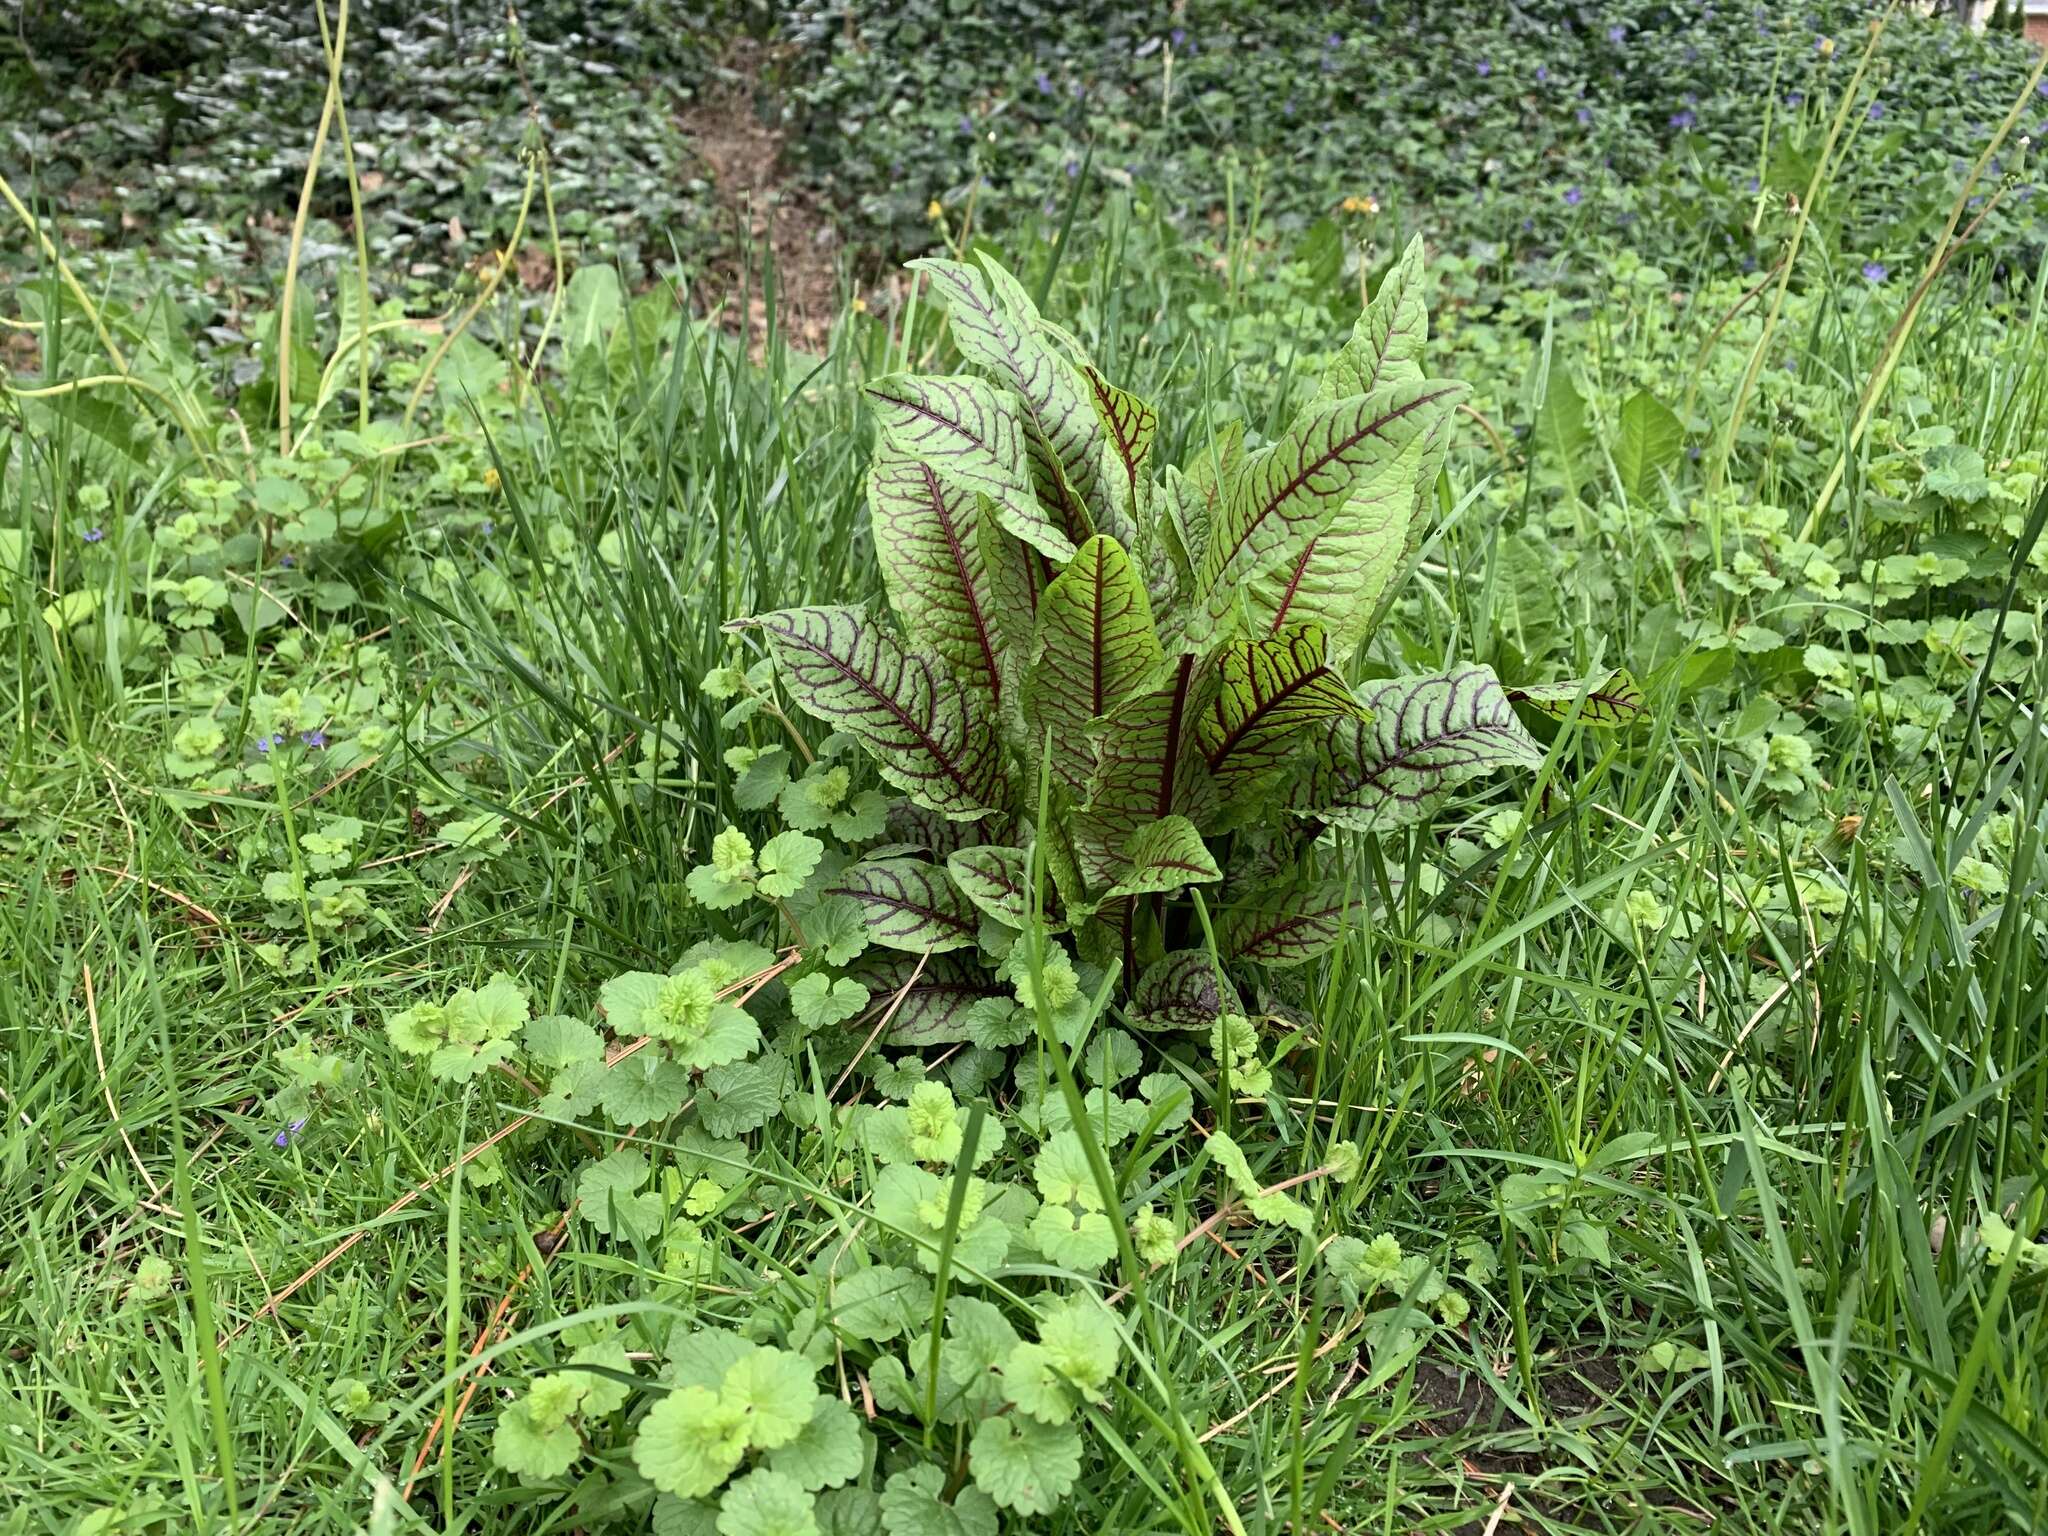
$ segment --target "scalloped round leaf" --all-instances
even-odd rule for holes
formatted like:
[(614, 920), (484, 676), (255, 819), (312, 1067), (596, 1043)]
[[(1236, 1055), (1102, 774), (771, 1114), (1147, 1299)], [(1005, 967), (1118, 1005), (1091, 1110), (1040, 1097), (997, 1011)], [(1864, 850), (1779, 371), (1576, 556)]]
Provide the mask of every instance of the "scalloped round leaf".
[(1000, 1514), (994, 1501), (978, 1488), (970, 1485), (959, 1490), (949, 1504), (943, 1497), (947, 1476), (939, 1466), (922, 1463), (890, 1475), (879, 1498), (887, 1536), (996, 1536)]
[(971, 1441), (970, 1466), (976, 1485), (999, 1505), (1025, 1515), (1051, 1515), (1071, 1491), (1080, 1471), (1082, 1442), (1078, 1433), (1071, 1425), (1047, 1425), (1021, 1415), (987, 1417), (977, 1427)]
[(817, 1397), (811, 1418), (796, 1439), (769, 1453), (766, 1466), (787, 1476), (807, 1491), (845, 1484), (859, 1475), (866, 1460), (860, 1422), (851, 1407), (837, 1398), (822, 1393)]
[(848, 867), (826, 885), (825, 895), (846, 897), (859, 905), (866, 917), (870, 942), (902, 951), (937, 953), (974, 945), (978, 924), (973, 905), (949, 877), (944, 867), (910, 859), (868, 860)]

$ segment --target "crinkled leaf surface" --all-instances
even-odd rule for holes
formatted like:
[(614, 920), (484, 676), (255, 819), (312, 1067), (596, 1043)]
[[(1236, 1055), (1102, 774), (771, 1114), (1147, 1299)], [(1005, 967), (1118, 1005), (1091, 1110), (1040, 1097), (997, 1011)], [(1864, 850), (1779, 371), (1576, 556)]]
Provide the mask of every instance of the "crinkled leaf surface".
[(1074, 793), (1083, 792), (1094, 766), (1084, 745), (1090, 725), (1153, 679), (1163, 660), (1144, 584), (1123, 547), (1104, 535), (1089, 539), (1046, 591), (1040, 603), (1025, 705), (1031, 744), (1042, 743), (1051, 732), (1051, 772)]
[(1322, 632), (1304, 625), (1276, 636), (1235, 639), (1225, 643), (1220, 660), (1220, 685), (1213, 701), (1196, 722), (1203, 755), (1222, 795), (1235, 801), (1241, 819), (1259, 809), (1242, 798), (1252, 796), (1288, 770), (1317, 733), (1314, 728), (1331, 719), (1363, 719), (1367, 713), (1339, 676), (1326, 665)]
[(946, 867), (906, 858), (865, 861), (845, 868), (826, 888), (828, 895), (845, 897), (861, 906), (871, 942), (893, 949), (934, 953), (972, 946), (978, 925), (974, 906), (948, 876)]

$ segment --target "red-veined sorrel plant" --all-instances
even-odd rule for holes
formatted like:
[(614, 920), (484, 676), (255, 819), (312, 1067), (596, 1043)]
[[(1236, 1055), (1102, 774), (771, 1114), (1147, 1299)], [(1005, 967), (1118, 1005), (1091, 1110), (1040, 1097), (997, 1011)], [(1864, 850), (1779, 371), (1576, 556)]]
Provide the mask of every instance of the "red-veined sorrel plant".
[[(1001, 958), (1028, 915), (1027, 871), (1035, 848), (1057, 897), (1048, 915), (1071, 932), (1082, 961), (1124, 963), (1130, 1015), (1139, 1025), (1203, 1028), (1233, 1005), (1184, 903), (1190, 887), (1205, 887), (1224, 961), (1285, 967), (1324, 951), (1342, 932), (1349, 888), (1315, 847), (1321, 829), (1379, 830), (1421, 818), (1457, 784), (1502, 766), (1542, 760), (1493, 673), (1479, 665), (1350, 688), (1341, 671), (1372, 634), (1418, 542), (1464, 387), (1426, 374), (1419, 242), (1391, 272), (1309, 402), (1276, 440), (1252, 449), (1233, 425), (1179, 467), (1155, 462), (1156, 411), (1106, 380), (996, 262), (917, 261), (945, 298), (957, 347), (979, 374), (888, 377), (868, 387), (882, 436), (869, 472), (873, 533), (895, 622), (859, 607), (805, 607), (738, 621), (764, 636), (783, 689), (799, 708), (856, 741), (908, 803), (891, 826), (897, 841), (823, 875), (817, 899), (854, 904), (872, 942), (906, 952), (974, 950)], [(987, 973), (961, 957), (928, 964), (925, 984), (894, 1030), (900, 1042), (960, 1038)], [(1040, 819), (1041, 764), (1049, 777), (1049, 814)]]

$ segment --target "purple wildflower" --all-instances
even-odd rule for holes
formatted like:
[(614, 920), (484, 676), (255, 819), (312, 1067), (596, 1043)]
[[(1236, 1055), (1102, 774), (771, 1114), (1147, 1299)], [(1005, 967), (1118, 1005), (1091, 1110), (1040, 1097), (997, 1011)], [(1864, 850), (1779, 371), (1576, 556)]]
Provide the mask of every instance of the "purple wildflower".
[(1576, 117), (1579, 126), (1590, 126), (1593, 120), (1593, 114), (1590, 108), (1582, 107), (1577, 110)]
[(1797, 90), (1793, 90), (1786, 93), (1785, 102), (1788, 107), (1798, 107), (1804, 101), (1804, 92)]
[(91, 543), (97, 543), (103, 540), (105, 536), (104, 529), (98, 526), (93, 526), (84, 530), (81, 535), (84, 542)]
[(276, 747), (282, 744), (283, 738), (282, 733), (274, 733), (258, 737), (255, 743), (255, 749), (260, 754), (267, 755)]
[(1881, 101), (1873, 100), (1867, 110), (1867, 118), (1871, 121), (1880, 121), (1885, 115), (1886, 109)]
[(1861, 268), (1864, 279), (1873, 284), (1879, 284), (1885, 281), (1888, 276), (1888, 270), (1884, 264), (1874, 260), (1865, 262)]
[(302, 1130), (308, 1121), (308, 1117), (302, 1116), (294, 1120), (286, 1127), (278, 1131), (273, 1138), (274, 1145), (281, 1149), (289, 1148), (296, 1134)]
[(959, 131), (962, 136), (972, 137), (975, 131), (975, 127), (971, 117), (964, 114), (959, 118)]
[(1627, 37), (1627, 28), (1623, 25), (1618, 23), (1609, 27), (1607, 31), (1607, 37), (1610, 42), (1617, 45), (1623, 44)]
[(1477, 62), (1476, 69), (1477, 74), (1482, 77), (1490, 76), (1492, 69), (1490, 60), (1483, 58)]
[(1040, 94), (1049, 95), (1054, 94), (1054, 85), (1048, 74), (1040, 70), (1035, 76), (1035, 85)]
[(295, 567), (296, 563), (295, 556), (289, 553), (285, 553), (279, 556), (279, 565), (283, 568), (289, 569)]
[(1575, 185), (1566, 189), (1563, 195), (1563, 200), (1567, 206), (1577, 207), (1583, 200), (1583, 193), (1581, 188)]
[(1538, 84), (1547, 83), (1549, 76), (1547, 65), (1540, 65), (1536, 67), (1534, 78)]
[(299, 738), (302, 744), (309, 748), (321, 748), (327, 746), (327, 737), (324, 730), (316, 727), (299, 733)]
[(1065, 163), (1065, 173), (1070, 179), (1078, 177), (1080, 166), (1078, 160), (1070, 159)]
[(1326, 48), (1334, 50), (1342, 45), (1344, 39), (1340, 33), (1332, 32), (1326, 37), (1325, 44)]
[(481, 522), (481, 532), (485, 537), (489, 537), (493, 535), (495, 531), (495, 524), (493, 519), (487, 518)]
[(1177, 48), (1183, 46), (1186, 41), (1187, 34), (1184, 28), (1176, 27), (1170, 30), (1169, 39), (1170, 44)]
[(1696, 126), (1697, 120), (1696, 114), (1688, 108), (1674, 113), (1669, 117), (1669, 125), (1682, 131), (1689, 130)]

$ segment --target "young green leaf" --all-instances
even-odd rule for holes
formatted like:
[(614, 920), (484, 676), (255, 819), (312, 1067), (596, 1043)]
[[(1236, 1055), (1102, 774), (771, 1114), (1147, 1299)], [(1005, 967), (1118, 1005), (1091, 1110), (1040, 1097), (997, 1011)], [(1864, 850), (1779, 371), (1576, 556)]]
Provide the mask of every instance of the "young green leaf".
[(1423, 290), (1423, 241), (1419, 234), (1413, 237), (1359, 318), (1346, 345), (1324, 374), (1315, 396), (1316, 404), (1371, 393), (1382, 386), (1415, 381), (1423, 377), (1419, 359), (1427, 339), (1428, 322)]
[(1618, 728), (1633, 725), (1644, 718), (1644, 695), (1629, 671), (1620, 669), (1590, 683), (1569, 682), (1526, 686), (1508, 690), (1507, 697), (1512, 703), (1523, 704), (1551, 718), (1561, 720), (1569, 717), (1575, 704), (1579, 707), (1578, 722), (1583, 725), (1607, 728)]
[(1133, 992), (1129, 1013), (1131, 1023), (1140, 1029), (1207, 1030), (1220, 1014), (1237, 1011), (1240, 1005), (1234, 990), (1224, 993), (1219, 987), (1217, 964), (1206, 950), (1182, 950), (1167, 954), (1147, 968)]
[(1684, 428), (1674, 413), (1646, 389), (1634, 393), (1621, 408), (1618, 438), (1612, 452), (1621, 491), (1630, 503), (1642, 503), (1656, 488), (1660, 475), (1678, 460), (1684, 445)]
[(1047, 1425), (1021, 1415), (984, 1418), (972, 1436), (970, 1466), (976, 1486), (1001, 1506), (1027, 1516), (1050, 1516), (1070, 1492), (1080, 1472), (1082, 1446), (1078, 1432), (1068, 1425)]

